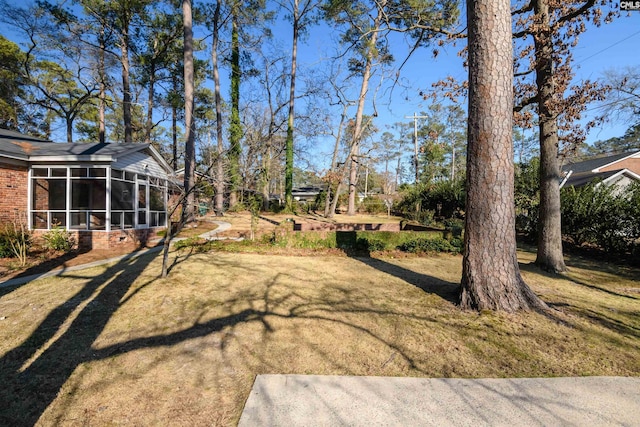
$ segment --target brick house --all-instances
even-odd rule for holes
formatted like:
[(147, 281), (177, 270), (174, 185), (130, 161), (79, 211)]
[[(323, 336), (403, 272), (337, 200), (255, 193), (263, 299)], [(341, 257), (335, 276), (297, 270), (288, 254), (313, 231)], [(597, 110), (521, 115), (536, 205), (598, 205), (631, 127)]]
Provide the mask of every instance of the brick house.
[(569, 186), (581, 187), (595, 180), (601, 180), (604, 185), (614, 185), (621, 188), (626, 186), (633, 182), (640, 182), (640, 151), (634, 151), (589, 159), (584, 161), (569, 163), (563, 166), (564, 177), (560, 187)]
[(9, 131), (0, 129), (0, 223), (16, 221), (20, 215), (35, 235), (43, 234), (55, 226), (62, 227), (73, 233), (81, 249), (108, 249), (116, 246), (144, 243), (167, 225), (167, 208), (168, 186), (172, 176), (172, 168), (150, 144), (88, 143), (55, 143)]

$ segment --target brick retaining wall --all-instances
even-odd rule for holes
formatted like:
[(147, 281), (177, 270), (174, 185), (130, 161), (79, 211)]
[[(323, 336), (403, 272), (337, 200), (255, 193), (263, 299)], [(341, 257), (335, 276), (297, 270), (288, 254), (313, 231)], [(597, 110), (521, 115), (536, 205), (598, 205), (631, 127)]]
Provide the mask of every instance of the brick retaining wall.
[(398, 223), (359, 224), (350, 224), (342, 223), (338, 224), (328, 223), (302, 223), (294, 222), (294, 231), (381, 231), (400, 232), (400, 224)]

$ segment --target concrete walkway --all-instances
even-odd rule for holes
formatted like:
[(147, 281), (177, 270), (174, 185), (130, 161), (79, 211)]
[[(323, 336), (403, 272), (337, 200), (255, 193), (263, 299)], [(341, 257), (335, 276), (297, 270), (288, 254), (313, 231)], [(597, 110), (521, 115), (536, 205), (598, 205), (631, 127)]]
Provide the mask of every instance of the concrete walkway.
[(261, 426), (463, 426), (640, 426), (640, 377), (590, 377), (568, 378), (502, 379), (448, 379), (285, 375), (258, 375), (246, 404), (239, 423), (240, 427)]
[[(162, 250), (164, 246), (158, 246), (151, 248), (142, 250), (119, 256), (114, 257), (85, 264), (67, 267), (60, 267), (47, 272), (27, 276), (19, 277), (0, 282), (0, 288), (22, 285), (31, 281), (38, 279), (55, 276), (59, 276), (69, 272), (81, 270), (94, 267), (105, 264), (114, 263), (122, 260), (131, 259), (148, 254), (158, 252)], [(203, 233), (200, 237), (209, 240), (214, 240), (217, 233), (229, 230), (232, 227), (230, 223), (222, 221), (211, 221), (218, 225), (217, 229)], [(183, 240), (182, 238), (174, 238), (172, 242)]]

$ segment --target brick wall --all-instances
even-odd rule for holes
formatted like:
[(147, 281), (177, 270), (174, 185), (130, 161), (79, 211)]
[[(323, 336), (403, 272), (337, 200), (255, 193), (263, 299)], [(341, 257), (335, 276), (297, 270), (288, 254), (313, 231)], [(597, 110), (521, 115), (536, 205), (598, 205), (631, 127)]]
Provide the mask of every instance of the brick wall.
[(599, 170), (603, 172), (624, 169), (628, 169), (636, 174), (640, 175), (640, 158), (630, 158), (625, 160), (617, 162), (610, 166)]
[[(131, 250), (147, 246), (148, 245), (153, 246), (153, 242), (160, 239), (156, 232), (164, 230), (164, 226), (146, 229), (137, 229), (117, 230), (109, 232), (100, 231), (78, 230), (70, 230), (71, 234), (77, 243), (80, 250), (85, 251), (93, 249), (104, 249), (125, 248)], [(36, 236), (41, 236), (47, 232), (47, 230), (33, 230)]]
[(18, 212), (24, 215), (27, 211), (28, 205), (27, 195), (28, 181), (27, 166), (24, 167), (0, 163), (0, 224), (14, 221)]

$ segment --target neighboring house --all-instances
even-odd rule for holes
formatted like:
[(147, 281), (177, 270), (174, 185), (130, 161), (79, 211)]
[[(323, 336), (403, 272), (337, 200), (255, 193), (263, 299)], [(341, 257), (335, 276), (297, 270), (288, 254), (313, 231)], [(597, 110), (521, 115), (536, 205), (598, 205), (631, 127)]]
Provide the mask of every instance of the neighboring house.
[(562, 168), (564, 176), (561, 187), (568, 186), (581, 187), (595, 180), (601, 180), (604, 185), (614, 185), (619, 188), (623, 188), (633, 182), (640, 182), (640, 151), (636, 151), (595, 158), (579, 162), (569, 163)]
[(0, 223), (15, 222), (21, 214), (34, 234), (42, 234), (56, 226), (64, 228), (75, 234), (79, 246), (84, 249), (97, 248), (106, 249), (119, 245), (144, 242), (167, 225), (167, 189), (172, 171), (170, 166), (150, 144), (88, 143), (55, 143), (0, 129)]
[(297, 201), (305, 203), (308, 202), (315, 202), (316, 198), (323, 190), (323, 188), (318, 186), (309, 186), (305, 187), (300, 187), (292, 189), (292, 198)]

